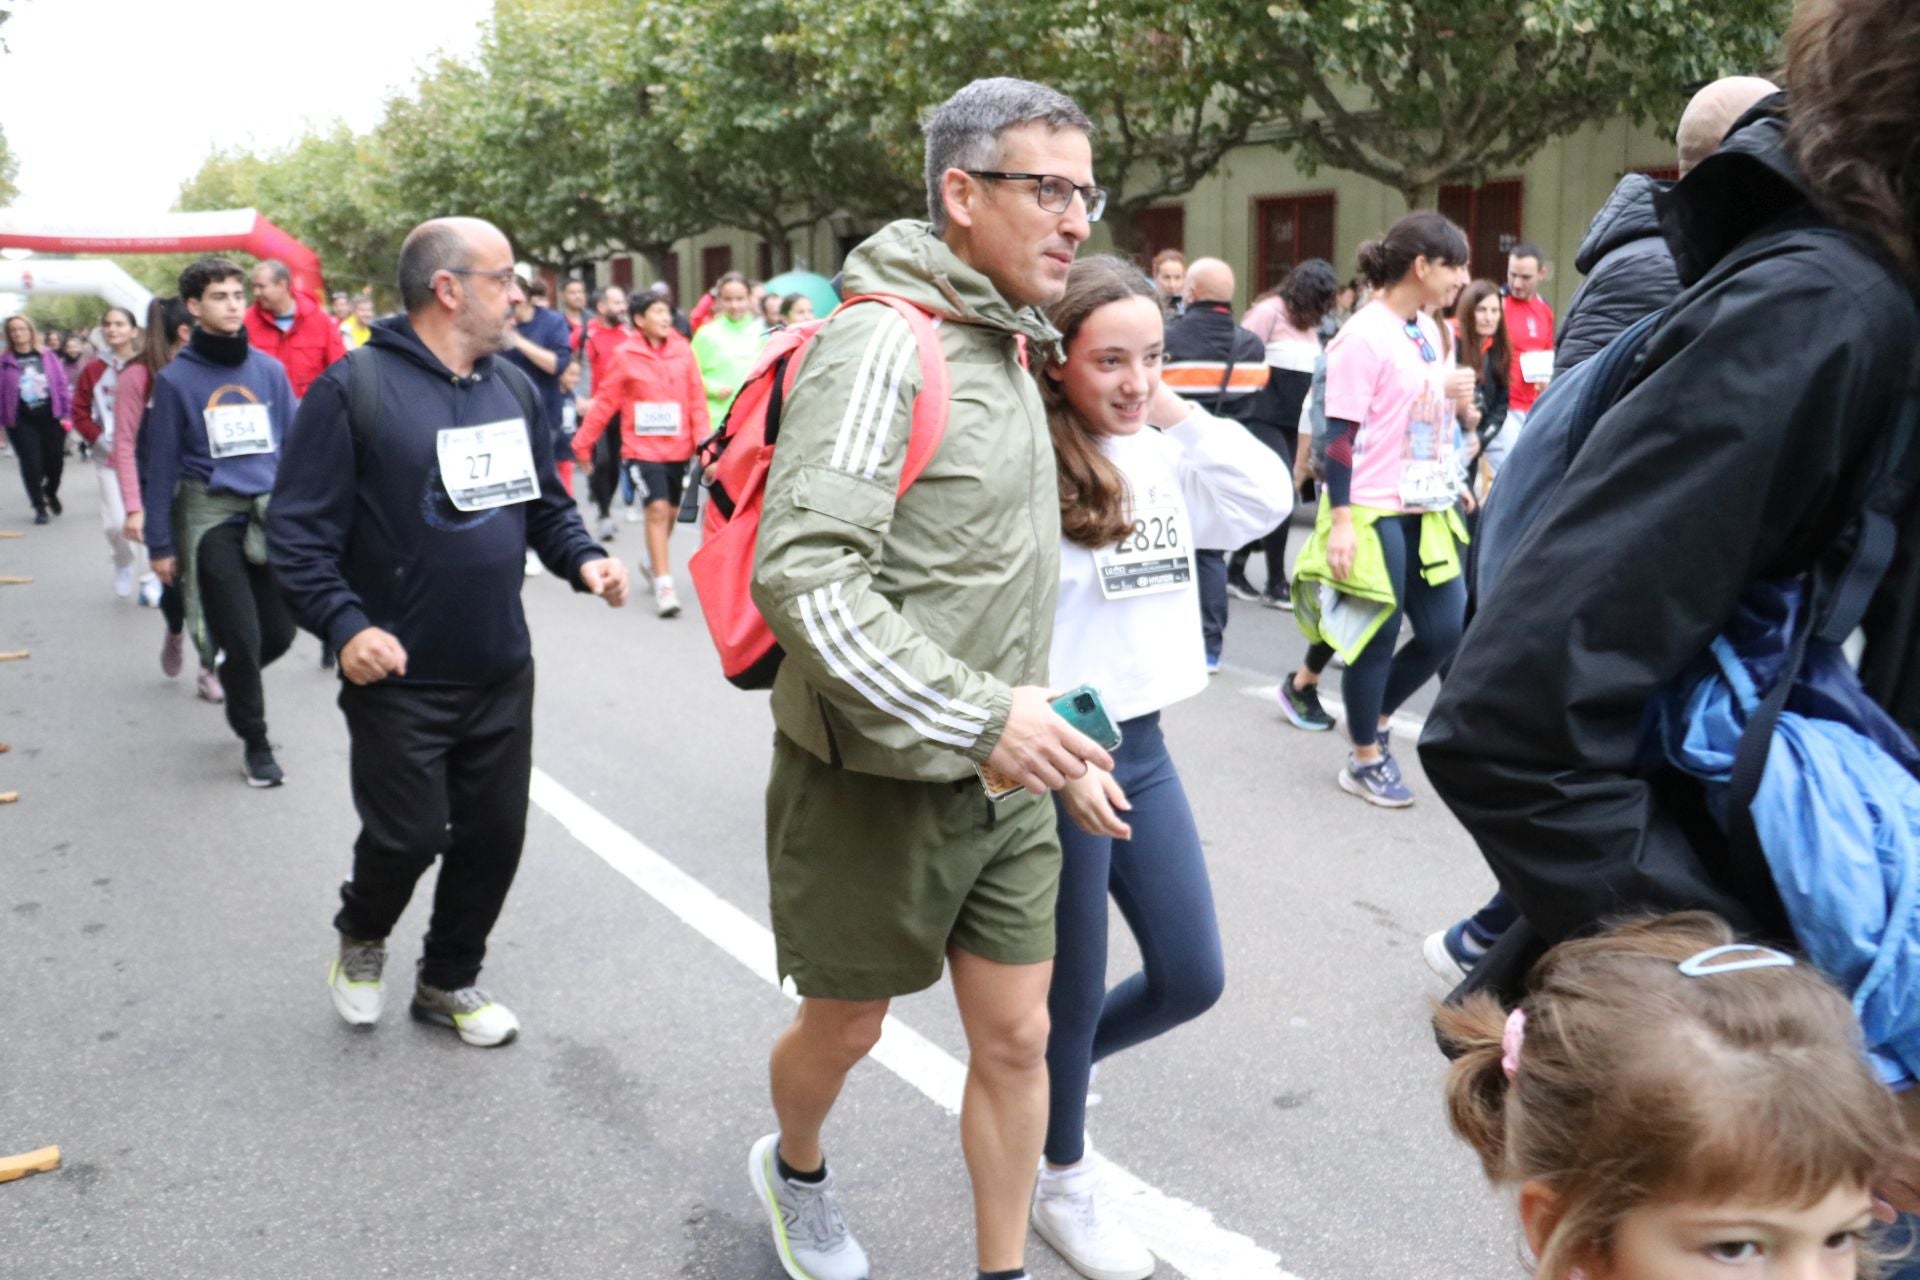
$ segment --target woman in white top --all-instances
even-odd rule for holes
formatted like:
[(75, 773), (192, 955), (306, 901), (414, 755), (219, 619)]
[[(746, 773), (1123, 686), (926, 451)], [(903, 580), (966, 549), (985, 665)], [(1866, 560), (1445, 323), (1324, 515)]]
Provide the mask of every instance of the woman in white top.
[[(1050, 319), (1063, 335), (1064, 359), (1038, 370), (1058, 464), (1062, 519), (1061, 577), (1050, 662), (1050, 683), (1058, 689), (1093, 685), (1123, 735), (1111, 774), (1091, 769), (1057, 796), (1064, 856), (1057, 915), (1057, 949), (1050, 999), (1051, 1116), (1034, 1213), (1035, 1229), (1085, 1276), (1148, 1277), (1155, 1262), (1102, 1202), (1098, 1172), (1082, 1131), (1091, 1064), (1195, 1017), (1217, 1001), (1225, 978), (1208, 876), (1192, 814), (1159, 728), (1160, 709), (1198, 693), (1208, 684), (1192, 548), (1241, 545), (1287, 518), (1292, 484), (1283, 460), (1235, 422), (1214, 417), (1161, 384), (1162, 316), (1155, 287), (1134, 265), (1116, 257), (1097, 257), (1076, 262)], [(1136, 936), (1146, 968), (1109, 991), (1105, 988), (1109, 892)]]

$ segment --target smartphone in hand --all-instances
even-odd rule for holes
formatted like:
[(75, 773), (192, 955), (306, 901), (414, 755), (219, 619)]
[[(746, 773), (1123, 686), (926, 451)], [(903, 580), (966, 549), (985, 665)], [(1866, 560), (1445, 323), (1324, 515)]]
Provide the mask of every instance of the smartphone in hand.
[[(1089, 685), (1083, 685), (1052, 700), (1050, 704), (1057, 714), (1104, 749), (1110, 751), (1118, 747), (1123, 739), (1121, 733), (1108, 714), (1097, 690)], [(1021, 785), (983, 763), (975, 767), (989, 798), (998, 801), (1023, 789)]]

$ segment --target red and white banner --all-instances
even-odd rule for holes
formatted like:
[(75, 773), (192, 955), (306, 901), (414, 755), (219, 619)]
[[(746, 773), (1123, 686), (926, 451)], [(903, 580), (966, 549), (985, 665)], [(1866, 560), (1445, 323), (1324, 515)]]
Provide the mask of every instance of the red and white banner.
[(0, 215), (0, 248), (23, 248), (40, 252), (110, 254), (141, 253), (212, 253), (235, 249), (259, 259), (276, 258), (288, 264), (296, 288), (324, 301), (325, 297), (320, 261), (314, 251), (264, 218), (257, 209), (247, 209), (163, 214), (133, 223), (65, 224), (28, 224)]

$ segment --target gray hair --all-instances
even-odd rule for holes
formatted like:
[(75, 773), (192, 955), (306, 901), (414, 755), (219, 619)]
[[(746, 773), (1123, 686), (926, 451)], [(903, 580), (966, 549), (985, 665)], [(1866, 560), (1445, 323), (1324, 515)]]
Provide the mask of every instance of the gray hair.
[(928, 113), (922, 125), (925, 138), (925, 177), (930, 218), (934, 234), (943, 234), (949, 225), (942, 194), (942, 177), (948, 169), (976, 170), (992, 168), (999, 164), (1000, 140), (1006, 132), (1030, 123), (1042, 123), (1055, 131), (1073, 129), (1090, 136), (1095, 132), (1091, 120), (1070, 98), (1056, 90), (1034, 82), (1006, 77), (975, 80)]
[(470, 256), (466, 239), (450, 220), (433, 220), (416, 227), (403, 242), (399, 258), (397, 280), (404, 310), (411, 315), (430, 303), (434, 296), (433, 280), (438, 271), (467, 266)]

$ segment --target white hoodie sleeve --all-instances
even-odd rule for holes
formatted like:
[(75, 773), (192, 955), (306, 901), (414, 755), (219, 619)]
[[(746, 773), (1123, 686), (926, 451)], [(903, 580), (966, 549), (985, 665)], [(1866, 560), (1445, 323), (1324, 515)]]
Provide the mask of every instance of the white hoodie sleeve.
[(1211, 414), (1196, 405), (1181, 423), (1162, 432), (1164, 437), (1178, 446), (1177, 468), (1196, 547), (1233, 550), (1270, 532), (1291, 515), (1293, 500), (1291, 473), (1284, 461), (1237, 422)]

